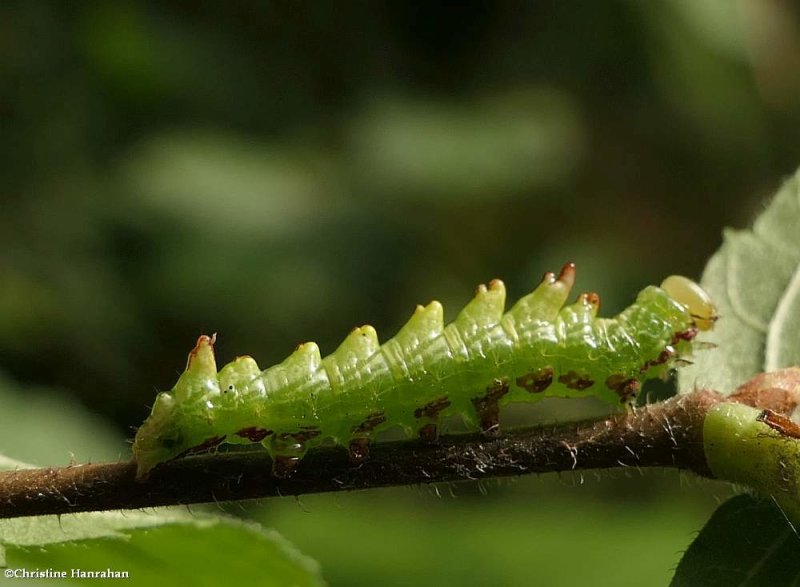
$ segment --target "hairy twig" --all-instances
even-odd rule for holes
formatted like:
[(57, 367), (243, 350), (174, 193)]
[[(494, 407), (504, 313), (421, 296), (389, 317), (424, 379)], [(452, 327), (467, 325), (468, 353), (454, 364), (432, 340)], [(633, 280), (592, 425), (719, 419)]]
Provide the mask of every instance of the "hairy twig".
[(723, 399), (714, 391), (699, 391), (604, 420), (518, 430), (491, 439), (478, 433), (443, 437), (435, 444), (407, 441), (374, 444), (367, 461), (353, 466), (343, 448), (325, 447), (311, 451), (288, 479), (277, 479), (271, 473), (271, 461), (264, 451), (220, 453), (175, 460), (157, 467), (146, 481), (136, 481), (134, 462), (78, 465), (61, 468), (25, 469), (0, 473), (0, 518), (247, 499), (275, 496), (361, 489), (385, 486), (458, 481), (532, 473), (624, 467), (674, 467), (711, 477), (703, 450), (702, 425), (708, 409)]

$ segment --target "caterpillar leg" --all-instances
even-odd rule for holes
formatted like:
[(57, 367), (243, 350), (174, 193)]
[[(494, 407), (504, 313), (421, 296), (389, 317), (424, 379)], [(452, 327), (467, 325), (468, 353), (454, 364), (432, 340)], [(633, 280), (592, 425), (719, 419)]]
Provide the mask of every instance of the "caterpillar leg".
[(438, 426), (438, 419), (439, 413), (451, 406), (451, 402), (446, 394), (414, 410), (414, 417), (422, 424), (418, 429), (419, 438), (426, 442), (437, 442), (439, 433)]
[(302, 456), (275, 455), (273, 458), (272, 473), (276, 478), (283, 479), (288, 479), (294, 472)]
[(496, 379), (487, 387), (484, 395), (473, 398), (472, 403), (478, 416), (482, 432), (487, 435), (493, 436), (499, 434), (499, 412), (500, 408), (499, 403), (500, 399), (509, 392), (509, 385), (507, 377), (500, 379)]
[(351, 440), (349, 444), (348, 449), (350, 460), (353, 464), (359, 464), (369, 457), (369, 449), (370, 441), (369, 437), (359, 437)]
[(623, 374), (613, 374), (605, 380), (605, 385), (616, 392), (620, 399), (620, 403), (626, 406), (629, 411), (632, 410), (641, 389), (641, 383), (636, 377), (627, 377)]
[(307, 442), (311, 439), (319, 436), (319, 430), (311, 427), (301, 429), (297, 432), (276, 434), (268, 441), (263, 441), (273, 458), (272, 472), (275, 477), (284, 479), (290, 477), (309, 448)]
[(419, 438), (423, 441), (429, 443), (435, 443), (438, 441), (439, 433), (439, 429), (437, 423), (433, 422), (428, 423), (419, 428), (418, 434)]
[(350, 459), (352, 463), (357, 464), (363, 462), (369, 455), (369, 451), (370, 439), (375, 429), (386, 421), (386, 414), (382, 411), (377, 411), (370, 414), (359, 424), (351, 429), (353, 436), (350, 442), (348, 448)]

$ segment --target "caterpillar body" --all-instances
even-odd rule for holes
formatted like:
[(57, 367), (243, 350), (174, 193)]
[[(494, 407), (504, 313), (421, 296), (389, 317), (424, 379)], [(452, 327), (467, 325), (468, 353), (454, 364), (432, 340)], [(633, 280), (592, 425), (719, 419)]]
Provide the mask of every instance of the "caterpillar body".
[(443, 310), (439, 301), (418, 307), (396, 336), (381, 345), (371, 325), (354, 329), (335, 352), (323, 359), (315, 342), (301, 344), (285, 361), (262, 371), (250, 356), (238, 357), (217, 373), (213, 349), (214, 337), (201, 336), (189, 356), (186, 368), (171, 392), (158, 394), (150, 415), (136, 433), (133, 448), (138, 478), (144, 478), (159, 463), (213, 448), (222, 443), (262, 443), (272, 456), (274, 475), (287, 477), (307, 450), (327, 440), (347, 446), (354, 462), (367, 458), (370, 440), (382, 429), (399, 425), (407, 433), (433, 442), (437, 437), (439, 421), (460, 414), (468, 424), (491, 435), (499, 430), (499, 406), (512, 402), (534, 402), (548, 396), (573, 397), (596, 396), (614, 405), (631, 404), (644, 380), (664, 376), (691, 352), (697, 331), (711, 329), (717, 314), (707, 293), (686, 277), (670, 276), (659, 287), (649, 286), (639, 293), (634, 303), (614, 318), (596, 318), (600, 300), (596, 293), (582, 293), (573, 304), (565, 305), (575, 278), (575, 266), (566, 263), (558, 276), (547, 272), (539, 286), (504, 314), (505, 288), (499, 279), (478, 288), (475, 296), (452, 323), (443, 325)]

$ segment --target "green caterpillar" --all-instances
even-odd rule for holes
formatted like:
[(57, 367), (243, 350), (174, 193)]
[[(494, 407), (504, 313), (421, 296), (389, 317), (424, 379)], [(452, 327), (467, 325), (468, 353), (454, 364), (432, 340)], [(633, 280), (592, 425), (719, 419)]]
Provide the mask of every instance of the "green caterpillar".
[(474, 298), (450, 325), (444, 326), (442, 305), (435, 301), (419, 307), (395, 337), (381, 345), (372, 326), (355, 328), (334, 353), (322, 359), (316, 343), (303, 343), (284, 362), (262, 371), (250, 356), (238, 357), (217, 373), (213, 350), (214, 337), (201, 336), (188, 358), (187, 367), (171, 392), (158, 394), (150, 415), (136, 433), (133, 450), (141, 480), (159, 463), (212, 448), (222, 443), (262, 443), (272, 455), (274, 475), (288, 477), (307, 450), (327, 439), (348, 446), (354, 462), (367, 458), (370, 439), (380, 430), (398, 425), (408, 433), (433, 442), (438, 437), (437, 423), (448, 416), (461, 415), (467, 423), (491, 435), (499, 430), (499, 406), (512, 402), (533, 402), (547, 396), (572, 397), (596, 396), (614, 405), (631, 404), (645, 378), (664, 377), (682, 356), (690, 355), (697, 330), (709, 330), (717, 316), (707, 292), (685, 277), (673, 276), (640, 292), (635, 302), (613, 319), (596, 318), (600, 300), (596, 293), (582, 293), (574, 304), (564, 306), (575, 279), (575, 266), (566, 263), (558, 277), (547, 272), (540, 285), (504, 315), (505, 287), (498, 279), (479, 287)]

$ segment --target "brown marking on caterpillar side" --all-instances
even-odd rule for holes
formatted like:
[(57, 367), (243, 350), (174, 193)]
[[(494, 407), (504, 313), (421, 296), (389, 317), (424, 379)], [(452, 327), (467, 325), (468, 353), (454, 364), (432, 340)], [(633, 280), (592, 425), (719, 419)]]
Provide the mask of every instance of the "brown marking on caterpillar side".
[(348, 450), (351, 462), (354, 464), (358, 464), (364, 461), (369, 455), (369, 438), (365, 437), (359, 437), (351, 440), (349, 444)]
[(574, 370), (570, 370), (565, 374), (561, 375), (558, 379), (558, 381), (570, 389), (581, 390), (585, 390), (592, 386), (595, 382), (587, 376), (583, 376)]
[(272, 471), (274, 476), (280, 479), (286, 479), (290, 477), (296, 468), (300, 460), (300, 457), (294, 456), (290, 456), (276, 455), (273, 460)]
[(677, 344), (680, 340), (687, 341), (691, 341), (696, 337), (698, 333), (698, 329), (694, 327), (687, 328), (689, 329), (681, 331), (675, 333), (672, 338), (671, 344)]
[(551, 384), (553, 380), (553, 375), (554, 371), (552, 367), (548, 366), (527, 373), (520, 377), (516, 378), (516, 384), (531, 393), (540, 393), (546, 390)]
[(419, 430), (419, 438), (426, 442), (436, 442), (438, 438), (438, 429), (435, 423), (429, 423), (422, 426)]
[(499, 429), (499, 400), (509, 392), (508, 380), (504, 378), (495, 380), (492, 384), (486, 388), (486, 393), (484, 396), (473, 398), (472, 401), (478, 415), (482, 432), (486, 434), (496, 434)]
[(227, 435), (222, 435), (208, 438), (198, 445), (191, 447), (174, 457), (175, 459), (198, 453), (204, 452), (221, 444), (225, 439)]
[(262, 428), (256, 427), (252, 427), (243, 428), (235, 433), (235, 434), (240, 437), (249, 439), (253, 442), (260, 442), (265, 438), (273, 433), (273, 431)]
[(641, 387), (640, 381), (634, 378), (628, 378), (623, 374), (613, 374), (606, 379), (605, 383), (608, 388), (614, 391), (620, 398), (620, 403), (627, 403), (637, 396)]
[(763, 422), (783, 436), (798, 439), (800, 439), (800, 426), (789, 418), (770, 409), (765, 409), (755, 418), (759, 422)]
[(672, 346), (668, 345), (660, 353), (656, 359), (650, 360), (645, 362), (640, 369), (640, 372), (644, 373), (653, 367), (667, 363), (672, 357), (676, 352)]
[(424, 406), (415, 410), (414, 413), (415, 418), (419, 419), (424, 417), (433, 419), (437, 417), (438, 413), (451, 405), (451, 403), (447, 396), (443, 396), (430, 402)]
[(385, 412), (379, 411), (369, 415), (363, 422), (352, 428), (352, 433), (365, 433), (373, 431), (376, 427), (386, 421)]

